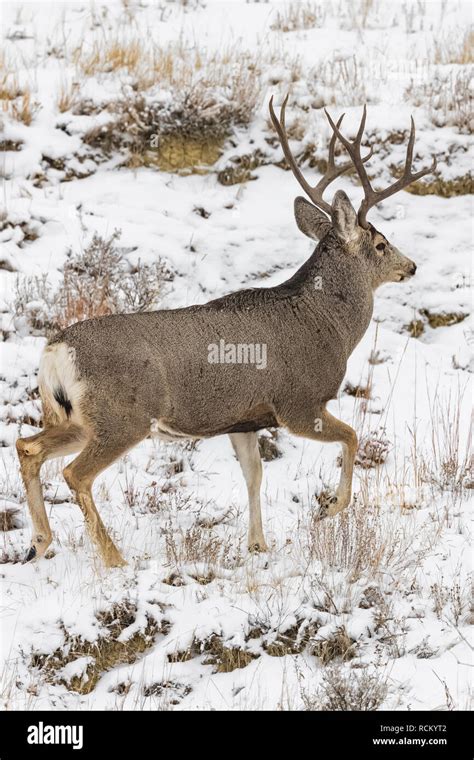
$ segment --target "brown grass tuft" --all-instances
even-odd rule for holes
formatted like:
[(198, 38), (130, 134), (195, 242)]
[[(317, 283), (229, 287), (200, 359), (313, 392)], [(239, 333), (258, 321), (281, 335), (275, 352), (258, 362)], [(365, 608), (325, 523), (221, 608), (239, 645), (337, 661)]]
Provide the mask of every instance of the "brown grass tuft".
[[(120, 665), (133, 663), (144, 652), (152, 646), (156, 635), (163, 628), (149, 618), (145, 629), (136, 633), (124, 642), (118, 640), (121, 633), (135, 621), (136, 609), (130, 604), (116, 605), (109, 611), (97, 615), (98, 621), (107, 629), (107, 635), (102, 635), (93, 643), (76, 636), (72, 637), (65, 631), (65, 645), (50, 655), (35, 653), (31, 659), (31, 665), (39, 670), (48, 682), (65, 685), (69, 690), (85, 695), (92, 692), (102, 675), (109, 670)], [(75, 675), (67, 681), (61, 672), (66, 665), (73, 663), (81, 658), (91, 658), (81, 675)]]
[(61, 86), (56, 102), (57, 107), (60, 113), (64, 113), (70, 110), (78, 103), (79, 85), (76, 81), (74, 83), (67, 85), (64, 82)]
[(319, 4), (306, 0), (303, 2), (292, 2), (281, 10), (277, 10), (275, 21), (270, 25), (272, 30), (285, 33), (310, 29), (323, 26), (326, 15), (326, 12), (323, 4)]
[(281, 457), (282, 453), (277, 444), (278, 434), (278, 430), (272, 431), (271, 436), (265, 435), (260, 435), (258, 438), (258, 443), (260, 456), (264, 461), (269, 462)]
[(333, 660), (338, 659), (345, 661), (352, 659), (355, 655), (355, 643), (348, 635), (344, 627), (340, 627), (330, 637), (314, 641), (310, 646), (310, 653), (319, 658), (322, 664), (326, 665)]
[(112, 39), (103, 44), (95, 42), (90, 52), (85, 52), (82, 45), (74, 51), (73, 58), (73, 62), (78, 68), (81, 73), (86, 76), (93, 76), (99, 73), (107, 73), (114, 72), (120, 69), (125, 69), (130, 73), (136, 72), (144, 57), (144, 49), (143, 42), (137, 40), (125, 41), (117, 39)]
[(352, 383), (348, 382), (344, 388), (344, 392), (353, 397), (358, 398), (370, 399), (371, 395), (371, 389), (369, 386), (353, 385)]
[(449, 35), (442, 37), (435, 38), (433, 50), (433, 62), (436, 64), (452, 64), (467, 65), (474, 62), (474, 31), (472, 28), (465, 31), (463, 36), (460, 37), (458, 32), (453, 32)]
[(22, 524), (19, 515), (21, 510), (17, 509), (6, 509), (0, 511), (0, 531), (5, 532), (21, 528)]

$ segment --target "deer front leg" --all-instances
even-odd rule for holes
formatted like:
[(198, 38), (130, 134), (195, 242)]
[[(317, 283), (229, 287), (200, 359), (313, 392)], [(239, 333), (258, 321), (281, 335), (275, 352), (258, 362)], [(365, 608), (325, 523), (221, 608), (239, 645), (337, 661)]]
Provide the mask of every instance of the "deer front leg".
[(263, 532), (260, 498), (260, 490), (262, 478), (262, 465), (259, 450), (257, 433), (234, 433), (229, 436), (246, 481), (249, 503), (249, 524), (248, 545), (249, 551), (257, 551), (264, 552), (268, 551)]
[(320, 424), (317, 419), (314, 426), (321, 429), (319, 440), (330, 442), (340, 442), (342, 449), (342, 460), (340, 480), (334, 496), (320, 496), (320, 508), (318, 516), (319, 520), (334, 515), (348, 507), (352, 497), (352, 483), (354, 463), (358, 444), (357, 435), (351, 427), (331, 415), (328, 411), (324, 410), (320, 417)]
[(336, 418), (324, 408), (309, 422), (296, 425), (287, 425), (290, 431), (301, 436), (324, 442), (340, 442), (342, 447), (342, 463), (340, 480), (334, 496), (324, 495), (319, 498), (320, 506), (318, 520), (334, 515), (348, 507), (351, 501), (353, 469), (358, 444), (357, 435), (351, 427)]

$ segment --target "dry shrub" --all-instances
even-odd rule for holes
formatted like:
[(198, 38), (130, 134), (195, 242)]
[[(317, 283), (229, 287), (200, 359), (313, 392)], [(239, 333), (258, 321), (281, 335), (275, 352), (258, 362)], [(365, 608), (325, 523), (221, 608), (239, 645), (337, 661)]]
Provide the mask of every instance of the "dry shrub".
[(421, 309), (420, 314), (427, 319), (429, 326), (434, 329), (441, 327), (451, 326), (459, 323), (466, 319), (468, 315), (467, 313), (459, 312), (433, 312), (427, 309)]
[(16, 73), (13, 71), (11, 66), (7, 64), (4, 58), (0, 56), (0, 96), (3, 111), (14, 119), (23, 123), (27, 126), (31, 125), (34, 116), (40, 108), (40, 104), (32, 99), (30, 88), (25, 86), (20, 86)]
[(450, 587), (442, 583), (443, 582), (431, 584), (430, 593), (433, 600), (433, 609), (438, 619), (442, 620), (445, 608), (449, 602), (453, 613), (455, 625), (457, 626), (465, 606), (465, 604), (461, 590), (460, 584), (456, 582)]
[[(335, 105), (358, 106), (368, 100), (367, 83), (373, 80), (374, 74), (369, 62), (355, 55), (342, 57), (334, 54), (332, 58), (323, 62), (308, 73), (307, 80), (308, 90), (313, 97), (314, 105), (319, 108), (328, 105)], [(381, 61), (379, 79), (385, 79), (383, 65)]]
[(207, 665), (212, 665), (214, 669), (213, 673), (228, 673), (234, 670), (244, 668), (260, 655), (255, 654), (238, 647), (226, 646), (221, 637), (213, 633), (207, 640), (201, 640), (194, 638), (192, 643), (188, 649), (167, 655), (170, 662), (185, 662), (199, 656), (206, 655), (203, 664)]
[(8, 140), (0, 140), (0, 151), (11, 151), (16, 152), (22, 150), (23, 141), (13, 140), (6, 139)]
[(21, 520), (19, 516), (20, 514), (20, 509), (6, 509), (0, 511), (0, 532), (6, 532), (17, 529), (21, 528), (22, 526)]
[(320, 659), (322, 664), (326, 665), (333, 660), (338, 659), (345, 661), (352, 659), (355, 655), (355, 641), (349, 637), (344, 627), (340, 627), (332, 634), (327, 638), (316, 640), (310, 644), (310, 653)]
[(461, 495), (472, 474), (473, 463), (470, 448), (470, 441), (472, 433), (472, 418), (465, 442), (461, 441), (461, 426), (462, 402), (465, 391), (459, 384), (455, 391), (451, 392), (445, 397), (439, 396), (437, 390), (432, 398), (429, 390), (430, 404), (431, 428), (430, 451), (419, 454), (419, 476), (422, 481), (429, 483), (441, 490), (447, 490)]
[[(18, 77), (13, 62), (7, 58), (5, 54), (0, 50), (0, 101), (10, 101), (14, 100), (22, 95), (23, 91), (19, 84)], [(4, 111), (8, 109), (8, 104), (4, 102), (3, 107)]]
[(76, 81), (71, 84), (63, 83), (58, 94), (56, 104), (60, 114), (69, 111), (78, 103), (79, 85)]
[(281, 10), (277, 11), (275, 19), (270, 28), (275, 31), (280, 31), (284, 33), (314, 28), (323, 26), (326, 15), (326, 11), (323, 4), (317, 4), (313, 2), (306, 1), (304, 2), (292, 2)]
[(455, 197), (461, 195), (474, 194), (474, 181), (472, 173), (468, 173), (452, 179), (446, 180), (435, 174), (435, 178), (431, 180), (423, 179), (423, 181), (417, 181), (405, 188), (410, 193), (416, 195), (435, 195), (445, 198)]
[(289, 655), (293, 655), (301, 653), (307, 649), (308, 645), (315, 636), (319, 627), (318, 623), (310, 623), (304, 618), (298, 620), (295, 625), (283, 630), (272, 630), (268, 624), (262, 621), (254, 621), (253, 626), (247, 635), (246, 639), (257, 639), (261, 638), (264, 651), (270, 656), (275, 657), (281, 657)]
[(258, 438), (258, 443), (260, 456), (264, 461), (269, 462), (281, 457), (282, 453), (277, 444), (278, 435), (278, 431), (276, 430), (269, 435), (265, 435), (261, 434)]
[(142, 62), (144, 54), (143, 42), (136, 40), (121, 40), (116, 38), (108, 40), (103, 44), (95, 41), (90, 51), (85, 50), (83, 44), (75, 50), (72, 57), (73, 62), (84, 76), (93, 76), (99, 73), (108, 73), (115, 72), (120, 69), (125, 69), (130, 73), (136, 72)]
[(333, 518), (319, 521), (317, 511), (312, 515), (308, 533), (310, 545), (304, 548), (311, 558), (320, 562), (323, 568), (333, 568), (347, 573), (350, 580), (354, 581), (367, 571), (373, 576), (381, 568), (390, 567), (399, 571), (414, 561), (419, 561), (427, 550), (430, 536), (426, 535), (426, 545), (414, 546), (414, 537), (411, 531), (394, 516), (382, 518), (378, 509), (369, 503), (361, 503), (355, 502), (351, 507)]
[(244, 668), (252, 662), (258, 655), (253, 654), (238, 647), (229, 647), (224, 644), (219, 636), (213, 635), (209, 640), (204, 643), (204, 650), (206, 657), (203, 664), (209, 664), (214, 666), (214, 673), (229, 673), (236, 669)]
[(459, 31), (453, 31), (448, 35), (441, 37), (437, 36), (434, 40), (434, 44), (432, 52), (432, 56), (434, 64), (455, 64), (466, 65), (474, 62), (474, 30), (471, 28), (465, 31), (464, 34), (460, 37)]
[(15, 75), (9, 72), (1, 71), (0, 76), (0, 100), (4, 101), (3, 106), (4, 111), (8, 111), (8, 105), (6, 101), (13, 101), (22, 96), (22, 90)]
[[(31, 658), (31, 666), (38, 669), (49, 683), (64, 685), (71, 691), (81, 694), (90, 694), (105, 671), (124, 664), (132, 664), (144, 652), (152, 646), (157, 633), (162, 630), (166, 630), (166, 624), (159, 625), (156, 621), (148, 618), (145, 629), (137, 632), (124, 641), (119, 640), (120, 634), (135, 621), (136, 609), (131, 603), (123, 603), (104, 613), (96, 615), (103, 628), (107, 629), (107, 633), (101, 635), (94, 643), (77, 636), (71, 636), (64, 630), (65, 644), (50, 655), (34, 653)], [(67, 679), (62, 672), (64, 667), (82, 658), (87, 658), (87, 664), (82, 674)]]
[(349, 670), (342, 665), (333, 664), (327, 667), (322, 678), (322, 684), (316, 695), (311, 696), (302, 692), (303, 702), (306, 710), (337, 711), (377, 711), (386, 697), (388, 690), (387, 682), (376, 672), (370, 672), (366, 668), (359, 673), (353, 669)]
[(412, 101), (416, 106), (427, 108), (432, 122), (436, 127), (455, 126), (459, 132), (465, 134), (470, 134), (474, 127), (474, 117), (472, 103), (472, 66), (463, 68), (445, 71), (440, 68), (436, 69), (429, 79), (416, 86), (413, 82), (406, 92), (406, 97)]
[(162, 682), (156, 682), (146, 686), (143, 689), (143, 695), (146, 697), (162, 697), (164, 702), (174, 706), (178, 704), (193, 691), (189, 685), (172, 681), (164, 681)]
[(164, 282), (170, 280), (171, 274), (164, 262), (160, 259), (152, 265), (144, 265), (140, 263), (133, 269), (129, 268), (122, 252), (115, 245), (121, 234), (116, 230), (107, 240), (95, 234), (91, 242), (81, 255), (71, 255), (64, 267), (63, 295), (58, 316), (58, 324), (62, 327), (79, 320), (111, 313), (144, 311), (150, 308), (159, 296)]
[(369, 386), (355, 385), (349, 382), (348, 382), (344, 388), (344, 392), (353, 397), (358, 398), (370, 399), (371, 393), (371, 389)]
[(91, 242), (81, 254), (69, 253), (69, 257), (63, 269), (63, 281), (59, 289), (52, 289), (46, 276), (17, 279), (13, 309), (16, 317), (26, 319), (33, 332), (48, 335), (79, 321), (109, 314), (143, 311), (153, 306), (161, 294), (164, 284), (172, 279), (171, 272), (161, 259), (151, 265), (138, 264), (134, 269), (130, 267), (123, 252), (115, 245), (121, 233), (116, 231), (107, 239), (95, 234)]
[[(248, 123), (255, 107), (257, 93), (254, 81), (250, 76), (244, 86), (242, 79), (234, 80), (239, 83), (233, 87), (232, 82), (228, 83), (228, 92), (225, 96), (215, 83), (202, 82), (186, 90), (177, 91), (171, 100), (164, 102), (157, 101), (152, 94), (132, 94), (124, 100), (118, 100), (111, 108), (115, 117), (107, 126), (91, 131), (85, 137), (85, 141), (91, 146), (100, 148), (106, 152), (117, 150), (125, 151), (128, 156), (127, 164), (135, 168), (142, 165), (155, 166), (164, 171), (175, 171), (203, 167), (213, 164), (220, 156), (225, 139), (230, 135), (234, 127)], [(239, 86), (245, 89), (239, 92)]]
[[(217, 177), (219, 183), (225, 186), (230, 186), (243, 183), (257, 179), (257, 175), (253, 173), (256, 168), (267, 165), (272, 161), (259, 148), (252, 152), (253, 153), (230, 157), (226, 166), (218, 172)], [(281, 166), (281, 163), (276, 164)]]
[(385, 462), (391, 447), (389, 442), (384, 436), (383, 432), (377, 431), (368, 434), (362, 437), (359, 442), (358, 449), (355, 460), (355, 465), (367, 469), (377, 467)]
[(411, 337), (416, 338), (420, 337), (424, 332), (425, 328), (425, 324), (423, 320), (417, 319), (413, 319), (406, 325), (405, 329), (407, 330)]
[(213, 53), (195, 46), (190, 48), (182, 41), (165, 46), (149, 48), (140, 44), (138, 60), (134, 54), (129, 60), (122, 50), (120, 55), (112, 55), (106, 44), (104, 51), (95, 51), (94, 58), (86, 61), (86, 70), (92, 74), (95, 65), (100, 71), (118, 61), (128, 70), (131, 76), (131, 83), (126, 86), (123, 96), (108, 107), (114, 118), (105, 126), (91, 131), (84, 137), (87, 143), (108, 153), (116, 149), (125, 152), (129, 166), (155, 166), (166, 171), (178, 171), (203, 167), (213, 164), (221, 154), (224, 142), (232, 133), (234, 127), (249, 124), (262, 93), (262, 74), (265, 66), (269, 63), (235, 45)]
[(24, 324), (34, 334), (40, 335), (49, 334), (55, 330), (54, 313), (56, 306), (57, 297), (49, 282), (48, 275), (39, 276), (17, 277), (15, 285), (15, 294), (12, 309), (15, 316), (17, 329)]
[[(21, 248), (27, 243), (32, 242), (39, 237), (42, 225), (42, 222), (26, 213), (22, 219), (15, 215), (12, 217), (5, 208), (0, 211), (0, 232), (3, 232), (2, 241), (5, 242), (9, 239), (13, 240), (17, 246)], [(13, 143), (10, 149), (14, 149), (15, 143)], [(8, 235), (4, 233), (8, 230)], [(4, 150), (9, 149), (7, 146)]]
[[(390, 442), (385, 437), (383, 431), (373, 431), (360, 438), (354, 464), (364, 469), (369, 469), (377, 467), (385, 462), (391, 447)], [(340, 453), (337, 458), (337, 463), (339, 467), (342, 465), (342, 456)], [(349, 394), (359, 397), (357, 393)], [(362, 398), (367, 398), (367, 396), (362, 396)]]
[(211, 582), (215, 574), (215, 567), (233, 567), (241, 562), (241, 557), (235, 547), (235, 543), (232, 537), (221, 538), (214, 529), (204, 527), (198, 520), (191, 528), (174, 531), (170, 521), (164, 529), (165, 539), (166, 563), (174, 568), (174, 572), (178, 572), (182, 565), (198, 565), (200, 569), (198, 576), (201, 582)]

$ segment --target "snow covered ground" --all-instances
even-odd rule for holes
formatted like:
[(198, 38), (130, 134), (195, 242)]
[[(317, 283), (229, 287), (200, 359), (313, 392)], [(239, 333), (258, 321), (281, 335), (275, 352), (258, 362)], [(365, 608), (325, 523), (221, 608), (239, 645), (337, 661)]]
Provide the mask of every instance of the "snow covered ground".
[[(0, 553), (2, 701), (3, 709), (467, 709), (472, 689), (469, 634), (470, 527), (469, 498), (474, 482), (467, 469), (472, 368), (469, 364), (470, 195), (460, 193), (469, 173), (470, 67), (468, 2), (317, 2), (313, 3), (193, 2), (84, 2), (4, 3), (0, 87), (3, 93), (0, 238), (1, 316), (0, 415), (1, 465), (0, 508), (4, 528)], [(174, 276), (163, 283), (157, 307), (184, 306), (248, 286), (271, 285), (286, 280), (313, 250), (294, 224), (292, 205), (298, 189), (292, 175), (277, 165), (282, 156), (266, 115), (271, 93), (278, 104), (290, 88), (288, 115), (296, 153), (306, 156), (306, 174), (316, 179), (329, 134), (321, 105), (336, 114), (346, 111), (346, 134), (356, 125), (363, 102), (368, 104), (367, 136), (376, 149), (370, 171), (384, 184), (403, 159), (410, 112), (417, 122), (417, 166), (437, 155), (440, 170), (429, 194), (402, 193), (371, 212), (372, 223), (419, 266), (415, 279), (383, 286), (377, 294), (373, 323), (353, 355), (338, 399), (328, 408), (355, 428), (366, 447), (356, 468), (354, 505), (344, 515), (316, 524), (317, 492), (338, 482), (338, 447), (297, 439), (282, 431), (273, 440), (279, 455), (264, 464), (263, 513), (270, 553), (256, 556), (246, 553), (246, 490), (227, 437), (183, 445), (146, 440), (99, 478), (94, 489), (100, 513), (129, 563), (124, 569), (104, 570), (84, 534), (83, 519), (62, 478), (63, 462), (48, 462), (43, 469), (47, 506), (54, 534), (52, 552), (35, 564), (20, 564), (31, 533), (14, 445), (17, 436), (37, 433), (40, 418), (36, 374), (44, 338), (44, 313), (56, 288), (62, 289), (64, 263), (87, 248), (94, 234), (106, 239), (119, 228), (118, 248), (127, 269), (163, 260)], [(244, 61), (254, 61), (250, 86), (257, 99), (250, 119), (238, 121), (224, 140), (218, 162), (194, 172), (169, 172), (127, 160), (127, 145), (114, 145), (106, 152), (86, 133), (107, 128), (115, 100), (132, 101), (145, 76), (135, 61), (153, 47), (172, 52), (181, 67), (201, 65), (192, 76), (212, 77), (212, 66), (231, 72)], [(172, 103), (180, 87), (161, 71), (144, 94), (149, 103)], [(258, 153), (245, 182), (223, 185), (218, 175)], [(101, 55), (128, 46), (133, 63), (101, 62)], [(350, 177), (338, 184), (358, 203), (360, 189)], [(215, 84), (218, 104), (231, 98), (225, 79)], [(374, 467), (374, 446), (379, 445), (384, 461)]]

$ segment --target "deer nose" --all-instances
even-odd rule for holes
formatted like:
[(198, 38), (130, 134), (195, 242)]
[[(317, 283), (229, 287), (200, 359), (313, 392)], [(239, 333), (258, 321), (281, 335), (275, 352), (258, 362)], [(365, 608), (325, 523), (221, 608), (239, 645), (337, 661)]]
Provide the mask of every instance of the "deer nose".
[(413, 275), (416, 273), (417, 267), (415, 263), (412, 263), (411, 269), (410, 270), (410, 274)]

